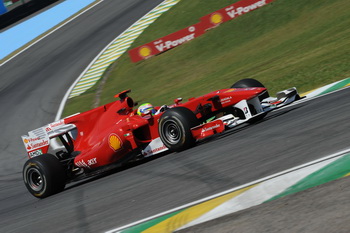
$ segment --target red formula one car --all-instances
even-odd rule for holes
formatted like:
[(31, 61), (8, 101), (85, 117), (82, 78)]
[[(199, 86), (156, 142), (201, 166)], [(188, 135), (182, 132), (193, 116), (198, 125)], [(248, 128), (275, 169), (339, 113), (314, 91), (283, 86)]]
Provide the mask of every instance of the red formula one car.
[[(116, 101), (80, 114), (71, 116), (29, 132), (28, 135), (22, 136), (29, 158), (24, 165), (23, 172), (24, 183), (31, 194), (39, 198), (43, 198), (63, 190), (66, 184), (113, 167), (123, 165), (133, 160), (152, 156), (167, 151), (180, 151), (194, 146), (197, 141), (247, 122), (255, 122), (262, 119), (269, 111), (290, 103), (300, 98), (295, 87), (278, 93), (276, 98), (270, 97), (266, 89), (259, 81), (252, 79), (243, 79), (228, 89), (221, 89), (196, 98), (192, 98), (183, 103), (181, 98), (176, 99), (174, 104), (170, 106), (155, 107), (156, 112), (146, 111), (141, 117), (137, 112), (134, 101), (127, 95), (130, 91), (124, 91), (116, 95)], [(61, 146), (53, 150), (49, 145), (58, 144), (58, 140)]]

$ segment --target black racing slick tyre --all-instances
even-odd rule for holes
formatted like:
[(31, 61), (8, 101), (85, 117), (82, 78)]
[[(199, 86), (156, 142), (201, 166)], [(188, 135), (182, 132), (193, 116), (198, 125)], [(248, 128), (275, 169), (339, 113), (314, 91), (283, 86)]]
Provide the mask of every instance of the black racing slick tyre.
[(34, 196), (38, 198), (44, 198), (59, 192), (63, 190), (65, 186), (66, 182), (66, 173), (64, 168), (58, 159), (54, 155), (50, 154), (44, 154), (39, 156), (31, 158), (24, 164), (23, 171), (23, 178), (25, 185), (30, 193)]
[(170, 151), (181, 151), (191, 147), (194, 145), (196, 140), (194, 139), (192, 133), (190, 129), (200, 124), (194, 113), (190, 110), (184, 107), (176, 107), (166, 111), (161, 117), (159, 123), (159, 134), (161, 139), (165, 146), (169, 148)]
[[(249, 79), (244, 79), (240, 80), (232, 85), (231, 88), (241, 88), (258, 87), (265, 87), (262, 83), (255, 79), (251, 79), (247, 78)], [(265, 93), (260, 96), (259, 97), (260, 101), (264, 99), (269, 97), (269, 94), (267, 90)]]

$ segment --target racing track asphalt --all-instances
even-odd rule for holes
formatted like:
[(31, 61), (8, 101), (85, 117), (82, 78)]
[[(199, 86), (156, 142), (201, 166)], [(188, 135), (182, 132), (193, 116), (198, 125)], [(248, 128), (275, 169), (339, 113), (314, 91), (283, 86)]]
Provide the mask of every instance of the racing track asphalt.
[[(348, 139), (350, 135), (348, 116), (350, 112), (350, 93), (348, 89), (269, 114), (265, 120), (257, 124), (229, 131), (184, 152), (167, 155), (112, 174), (101, 178), (78, 183), (63, 192), (43, 200), (38, 200), (30, 195), (23, 185), (20, 172), (25, 159), (23, 146), (19, 137), (23, 133), (52, 121), (60, 101), (65, 91), (95, 55), (119, 33), (150, 8), (155, 5), (155, 1), (123, 1), (109, 0), (93, 9), (31, 48), (4, 66), (0, 68), (2, 74), (0, 92), (1, 112), (0, 119), (2, 132), (0, 138), (1, 147), (0, 222), (0, 232), (40, 232), (44, 230), (48, 232), (99, 232), (127, 224), (228, 189), (325, 156), (349, 147)], [(109, 11), (114, 8), (118, 13)]]

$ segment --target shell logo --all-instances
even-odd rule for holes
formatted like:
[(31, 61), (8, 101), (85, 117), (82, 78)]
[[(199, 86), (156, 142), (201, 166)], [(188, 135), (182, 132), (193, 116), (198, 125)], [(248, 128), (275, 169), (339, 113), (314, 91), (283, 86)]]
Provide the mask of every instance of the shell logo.
[(115, 134), (111, 134), (109, 137), (109, 144), (110, 148), (114, 150), (115, 151), (117, 151), (122, 148), (122, 143), (119, 137)]
[(152, 51), (148, 46), (144, 46), (140, 48), (139, 51), (140, 56), (145, 57), (149, 57), (151, 55)]
[(223, 22), (223, 16), (219, 13), (215, 12), (217, 13), (213, 13), (210, 18), (210, 21), (214, 24), (219, 24)]
[(26, 144), (30, 142), (29, 141), (28, 139), (24, 139), (24, 143)]

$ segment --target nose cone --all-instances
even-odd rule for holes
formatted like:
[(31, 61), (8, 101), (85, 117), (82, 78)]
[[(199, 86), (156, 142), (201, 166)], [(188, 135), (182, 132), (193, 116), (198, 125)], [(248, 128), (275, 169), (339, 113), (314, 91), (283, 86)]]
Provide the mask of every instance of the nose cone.
[(267, 90), (266, 88), (260, 87), (255, 87), (257, 88), (253, 88), (255, 89), (255, 93), (258, 94), (263, 92)]
[(237, 97), (237, 102), (244, 99), (248, 99), (247, 100), (255, 97), (265, 92), (268, 89), (261, 87), (251, 87), (247, 88), (236, 88), (235, 96)]

